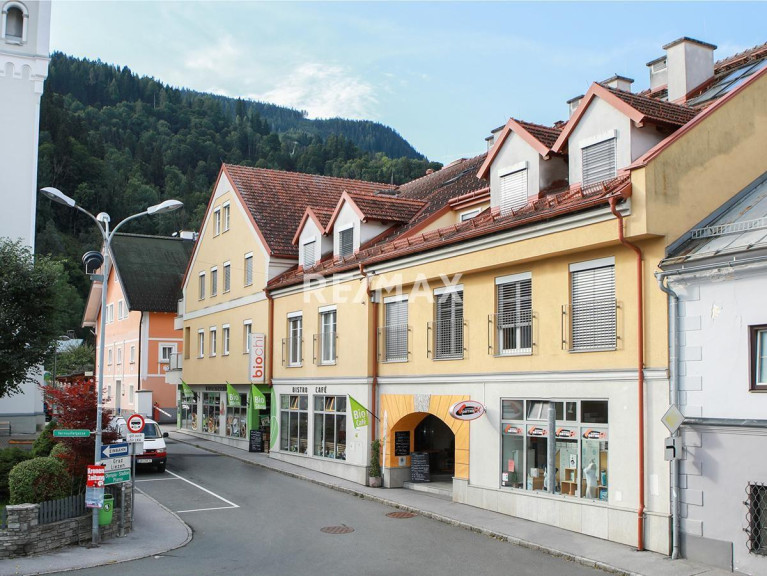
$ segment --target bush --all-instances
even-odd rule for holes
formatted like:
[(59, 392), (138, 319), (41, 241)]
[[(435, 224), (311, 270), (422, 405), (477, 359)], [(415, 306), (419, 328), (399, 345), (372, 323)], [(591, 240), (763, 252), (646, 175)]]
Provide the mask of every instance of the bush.
[(50, 457), (38, 457), (18, 463), (11, 471), (9, 476), (10, 504), (35, 503), (63, 498), (69, 495), (70, 479), (64, 466), (59, 459)]
[(32, 458), (32, 454), (16, 447), (12, 447), (4, 450), (0, 450), (0, 502), (8, 502), (10, 496), (8, 482), (9, 473), (14, 466), (19, 463)]
[(379, 440), (376, 440), (371, 443), (371, 452), (369, 466), (369, 477), (373, 478), (377, 478), (381, 476), (380, 459), (380, 451), (381, 445)]
[(60, 460), (65, 460), (71, 453), (71, 451), (67, 445), (60, 442), (56, 443), (50, 452), (49, 456), (54, 457)]
[(49, 456), (52, 449), (57, 442), (53, 436), (53, 430), (59, 427), (55, 420), (51, 420), (45, 427), (33, 444), (32, 453), (33, 457), (42, 457)]

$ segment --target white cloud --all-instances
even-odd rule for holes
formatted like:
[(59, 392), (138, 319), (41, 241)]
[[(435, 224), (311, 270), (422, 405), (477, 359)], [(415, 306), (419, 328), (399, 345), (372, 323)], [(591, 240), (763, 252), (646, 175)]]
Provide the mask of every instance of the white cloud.
[(328, 118), (337, 116), (356, 119), (370, 119), (375, 117), (375, 110), (378, 103), (373, 85), (351, 75), (343, 67), (312, 62), (302, 64), (277, 82), (273, 89), (249, 96), (254, 99), (307, 111), (309, 118)]
[(213, 46), (207, 45), (189, 54), (184, 63), (185, 69), (196, 72), (214, 72), (221, 75), (227, 76), (237, 72), (237, 63), (242, 57), (241, 51), (231, 36), (226, 36), (222, 38)]

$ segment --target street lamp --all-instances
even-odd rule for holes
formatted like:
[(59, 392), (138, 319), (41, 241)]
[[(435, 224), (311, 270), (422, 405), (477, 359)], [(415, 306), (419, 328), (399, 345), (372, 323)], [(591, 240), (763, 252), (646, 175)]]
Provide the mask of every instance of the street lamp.
[[(44, 187), (40, 191), (44, 196), (55, 202), (77, 210), (85, 214), (95, 222), (102, 236), (103, 242), (103, 254), (104, 260), (101, 278), (102, 283), (99, 349), (99, 363), (97, 387), (97, 401), (94, 463), (100, 462), (102, 443), (102, 405), (104, 363), (107, 285), (110, 271), (110, 263), (111, 241), (114, 235), (121, 226), (129, 221), (145, 215), (160, 214), (173, 211), (182, 207), (183, 203), (177, 200), (167, 200), (159, 204), (151, 206), (144, 211), (130, 216), (122, 220), (110, 231), (109, 227), (110, 219), (108, 213), (102, 212), (95, 216), (77, 204), (76, 201), (54, 187)], [(92, 526), (92, 545), (98, 545), (99, 538), (98, 509), (94, 508)], [(91, 275), (92, 279), (97, 280), (99, 276)]]

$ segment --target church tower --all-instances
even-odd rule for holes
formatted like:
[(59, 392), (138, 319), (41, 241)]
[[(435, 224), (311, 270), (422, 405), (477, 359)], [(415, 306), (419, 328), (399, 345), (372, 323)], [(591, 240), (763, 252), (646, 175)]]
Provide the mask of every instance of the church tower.
[(49, 56), (51, 2), (47, 1), (17, 0), (0, 0), (0, 124), (0, 235), (21, 240), (23, 244), (34, 248), (40, 103), (44, 81), (48, 74)]

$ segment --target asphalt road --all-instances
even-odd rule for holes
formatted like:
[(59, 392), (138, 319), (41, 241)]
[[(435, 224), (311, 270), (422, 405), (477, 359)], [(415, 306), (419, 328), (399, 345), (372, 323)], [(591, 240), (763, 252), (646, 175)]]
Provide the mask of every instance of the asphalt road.
[[(193, 530), (194, 536), (190, 544), (165, 555), (116, 565), (78, 571), (77, 575), (143, 576), (161, 574), (165, 576), (227, 575), (302, 576), (446, 575), (497, 576), (593, 575), (601, 572), (419, 516), (405, 519), (387, 517), (394, 509), (180, 443), (169, 441), (167, 470), (164, 474), (149, 472), (138, 475), (136, 487), (179, 514)], [(322, 528), (351, 529), (346, 533), (326, 533)]]

